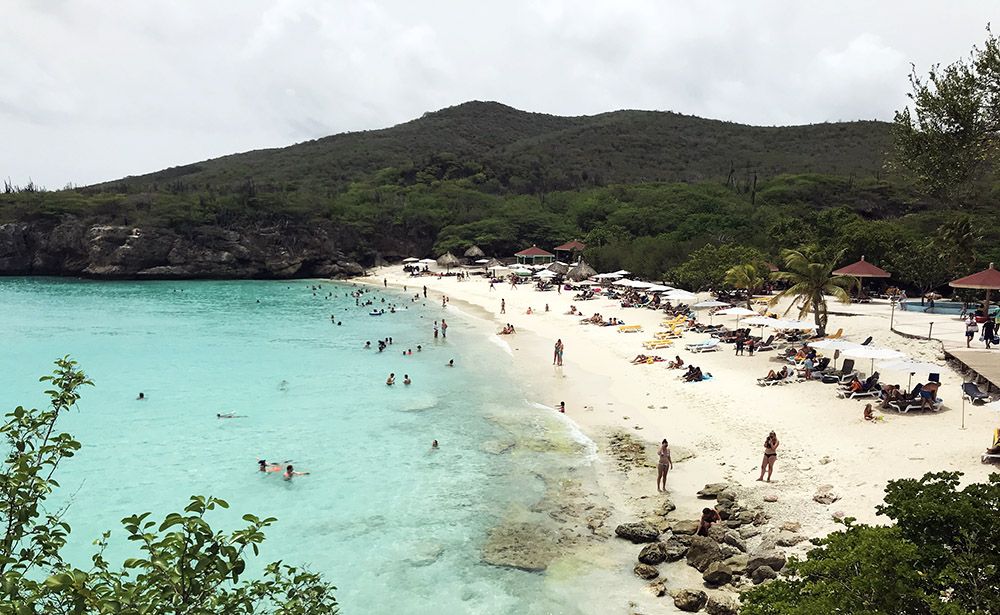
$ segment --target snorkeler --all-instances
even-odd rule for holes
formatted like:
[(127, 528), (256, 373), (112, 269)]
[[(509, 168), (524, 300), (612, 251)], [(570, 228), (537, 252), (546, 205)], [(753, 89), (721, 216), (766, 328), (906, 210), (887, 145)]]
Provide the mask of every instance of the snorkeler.
[(267, 473), (272, 472), (280, 472), (282, 468), (281, 469), (281, 464), (272, 462), (273, 463), (269, 463), (264, 459), (258, 459), (258, 467), (259, 471)]

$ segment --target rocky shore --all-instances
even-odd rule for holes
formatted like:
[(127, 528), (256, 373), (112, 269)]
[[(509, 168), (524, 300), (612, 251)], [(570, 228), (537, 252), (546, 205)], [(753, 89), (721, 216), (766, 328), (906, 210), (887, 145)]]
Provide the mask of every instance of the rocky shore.
[[(749, 497), (737, 484), (713, 483), (692, 494), (682, 494), (687, 498), (694, 497), (718, 512), (721, 520), (710, 528), (707, 536), (697, 535), (700, 520), (679, 515), (671, 497), (661, 494), (633, 521), (619, 524), (615, 529), (617, 538), (639, 545), (632, 571), (638, 577), (649, 582), (648, 589), (654, 596), (671, 600), (677, 609), (687, 612), (703, 611), (713, 615), (736, 615), (739, 611), (739, 593), (778, 577), (791, 554), (801, 555), (811, 544), (797, 521), (777, 519), (768, 507), (773, 498)], [(636, 471), (648, 472), (652, 464), (650, 446), (625, 431), (609, 435), (608, 448), (620, 471), (626, 474)], [(677, 456), (683, 461), (687, 454)]]
[(183, 232), (166, 227), (132, 226), (93, 224), (72, 218), (61, 221), (18, 222), (0, 225), (0, 275), (38, 275), (77, 276), (107, 279), (282, 278), (327, 277), (345, 277), (363, 274), (363, 267), (347, 258), (344, 251), (354, 247), (334, 229), (315, 225), (298, 225), (251, 226), (228, 229), (206, 226), (194, 227)]

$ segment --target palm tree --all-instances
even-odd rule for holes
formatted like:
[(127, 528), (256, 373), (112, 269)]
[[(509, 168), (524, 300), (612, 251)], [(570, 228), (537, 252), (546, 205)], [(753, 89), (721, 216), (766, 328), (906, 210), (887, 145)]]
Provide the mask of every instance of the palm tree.
[(764, 285), (764, 279), (758, 265), (751, 263), (736, 265), (725, 272), (724, 283), (734, 288), (747, 290), (747, 298), (746, 305), (747, 309), (752, 309), (751, 304), (752, 295)]
[(946, 256), (953, 271), (956, 275), (962, 273), (973, 265), (976, 259), (975, 250), (977, 245), (982, 239), (982, 235), (970, 216), (965, 215), (954, 218), (939, 228), (937, 242)]
[(802, 250), (790, 250), (786, 249), (781, 251), (781, 257), (784, 263), (784, 270), (771, 273), (771, 279), (787, 282), (791, 285), (774, 297), (769, 303), (773, 305), (785, 297), (794, 297), (785, 314), (798, 304), (800, 320), (809, 313), (813, 311), (818, 335), (824, 335), (828, 319), (827, 311), (826, 294), (831, 295), (842, 303), (850, 303), (850, 289), (859, 282), (854, 276), (833, 276), (832, 272), (841, 255), (837, 255), (831, 262), (813, 262), (818, 260), (813, 253)]

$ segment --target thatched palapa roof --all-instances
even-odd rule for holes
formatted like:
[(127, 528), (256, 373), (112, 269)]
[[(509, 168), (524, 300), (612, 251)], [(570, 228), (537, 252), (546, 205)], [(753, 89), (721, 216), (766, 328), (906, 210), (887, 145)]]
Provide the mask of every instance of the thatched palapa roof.
[(570, 269), (567, 275), (569, 278), (575, 281), (579, 281), (587, 279), (597, 274), (598, 272), (581, 260), (574, 266)]
[(449, 252), (442, 255), (437, 259), (437, 263), (439, 266), (446, 267), (458, 266), (461, 262), (459, 258)]
[(477, 246), (474, 245), (468, 249), (464, 252), (464, 256), (468, 258), (481, 258), (485, 257), (485, 253)]

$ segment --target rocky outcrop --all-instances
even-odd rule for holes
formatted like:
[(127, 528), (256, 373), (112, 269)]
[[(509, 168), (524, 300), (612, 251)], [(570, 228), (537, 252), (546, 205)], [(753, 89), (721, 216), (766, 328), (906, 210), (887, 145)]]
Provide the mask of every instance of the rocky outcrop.
[(660, 532), (652, 526), (646, 523), (624, 523), (616, 527), (615, 534), (619, 537), (630, 541), (637, 544), (654, 542), (658, 539)]
[(695, 568), (700, 572), (704, 572), (712, 563), (726, 559), (720, 548), (718, 543), (710, 538), (699, 536), (694, 536), (691, 541), (686, 557), (689, 565)]
[(269, 227), (252, 227), (228, 229), (205, 226), (180, 231), (165, 227), (101, 225), (70, 218), (62, 221), (17, 222), (0, 225), (0, 275), (58, 275), (124, 279), (259, 278), (346, 277), (363, 273), (363, 268), (345, 256), (346, 247), (334, 228), (317, 225), (281, 224)]
[(482, 550), (482, 561), (492, 565), (536, 572), (543, 571), (559, 555), (556, 542), (551, 533), (534, 524), (519, 522), (508, 522), (497, 526), (492, 529)]
[(675, 607), (684, 612), (696, 612), (701, 610), (707, 604), (708, 596), (704, 591), (698, 590), (683, 589), (678, 591), (673, 594), (674, 603)]

